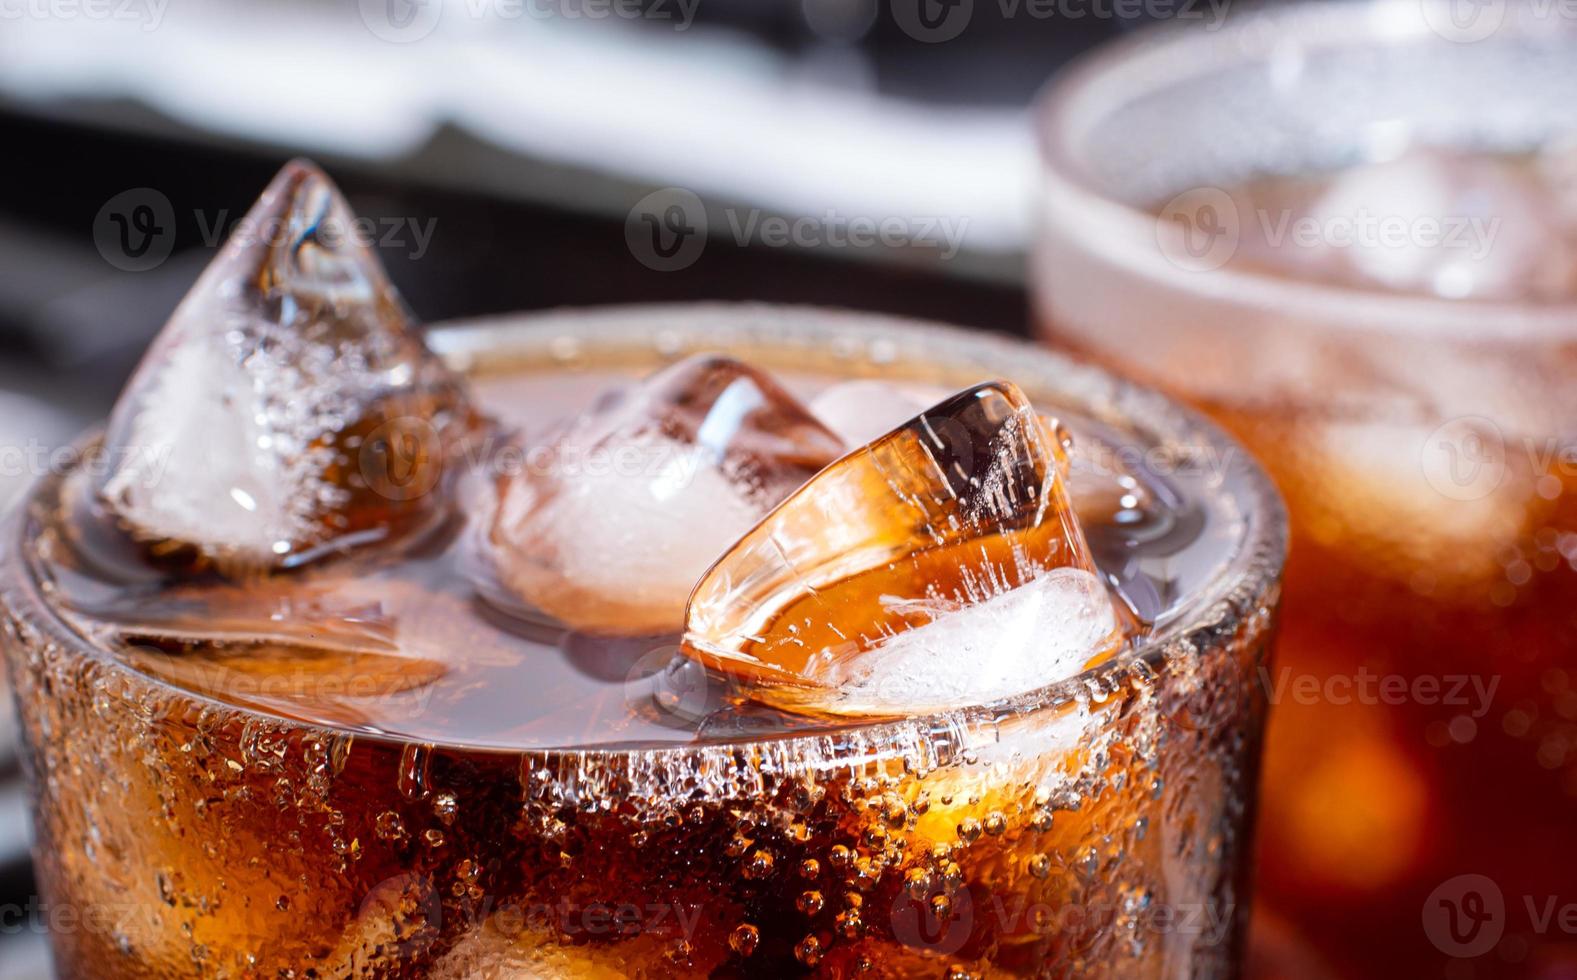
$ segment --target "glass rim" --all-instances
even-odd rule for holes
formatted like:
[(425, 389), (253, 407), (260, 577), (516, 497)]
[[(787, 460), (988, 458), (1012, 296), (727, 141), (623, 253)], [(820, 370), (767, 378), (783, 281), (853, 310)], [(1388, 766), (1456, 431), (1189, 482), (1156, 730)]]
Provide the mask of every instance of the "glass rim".
[[(435, 323), (427, 331), (429, 346), (458, 370), (472, 375), (484, 359), (531, 354), (571, 364), (582, 355), (626, 348), (657, 360), (746, 343), (779, 352), (801, 347), (810, 356), (869, 354), (875, 364), (909, 349), (921, 364), (949, 355), (1009, 377), (1029, 364), (1039, 376), (1058, 378), (1057, 392), (1093, 416), (1119, 419), (1158, 445), (1205, 445), (1227, 462), (1220, 485), (1233, 492), (1244, 530), (1222, 565), (1144, 641), (1109, 661), (1029, 691), (975, 705), (905, 716), (828, 722), (808, 728), (684, 742), (512, 747), (439, 740), (434, 742), (294, 718), (193, 691), (138, 670), (76, 631), (43, 595), (28, 548), (37, 524), (36, 502), (70, 473), (48, 474), (36, 481), (5, 520), (0, 550), (0, 611), (38, 630), (45, 640), (113, 671), (202, 705), (294, 728), (400, 746), (418, 744), (435, 749), (536, 758), (548, 757), (669, 759), (718, 752), (730, 758), (739, 746), (821, 745), (829, 736), (864, 745), (863, 758), (887, 757), (910, 750), (942, 729), (954, 732), (1067, 706), (1103, 682), (1138, 669), (1154, 672), (1175, 656), (1192, 656), (1227, 645), (1251, 623), (1268, 632), (1277, 602), (1288, 539), (1287, 516), (1278, 491), (1250, 453), (1204, 416), (1158, 392), (1028, 341), (903, 317), (811, 306), (744, 303), (668, 303), (609, 306), (508, 314)], [(96, 428), (77, 445), (97, 439)]]
[[(1539, 304), (1408, 295), (1298, 279), (1224, 265), (1202, 273), (1170, 263), (1157, 245), (1157, 217), (1104, 191), (1078, 148), (1079, 136), (1112, 105), (1185, 78), (1203, 77), (1232, 65), (1267, 63), (1292, 36), (1307, 49), (1358, 49), (1397, 44), (1436, 44), (1445, 52), (1471, 43), (1447, 38), (1432, 24), (1431, 16), (1448, 16), (1455, 0), (1300, 0), (1229, 17), (1218, 29), (1178, 21), (1149, 25), (1080, 57), (1044, 85), (1034, 99), (1032, 116), (1040, 163), (1042, 222), (1049, 220), (1050, 201), (1057, 201), (1057, 221), (1077, 230), (1076, 244), (1131, 274), (1178, 292), (1275, 313), (1289, 309), (1319, 309), (1321, 324), (1364, 332), (1388, 332), (1485, 340), (1568, 339), (1577, 335), (1577, 301)], [(1503, 22), (1484, 45), (1515, 38), (1577, 37), (1577, 20), (1541, 15), (1536, 0), (1502, 0)]]

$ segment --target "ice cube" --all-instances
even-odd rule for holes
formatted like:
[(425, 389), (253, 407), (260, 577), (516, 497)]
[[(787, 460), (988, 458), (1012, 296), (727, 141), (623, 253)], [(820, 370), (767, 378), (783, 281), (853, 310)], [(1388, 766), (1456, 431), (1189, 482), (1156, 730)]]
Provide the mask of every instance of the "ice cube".
[(415, 530), (443, 512), (444, 494), (437, 492), (446, 449), (473, 418), (460, 382), (424, 347), (410, 315), (371, 251), (359, 240), (356, 219), (330, 179), (310, 163), (296, 161), (283, 168), (176, 310), (134, 375), (111, 415), (105, 443), (112, 466), (98, 496), (127, 531), (157, 554), (191, 559), (235, 572), (294, 566), (345, 547)]
[(632, 389), (616, 395), (570, 425), (545, 452), (534, 451), (522, 473), (504, 478), (491, 535), (495, 575), (516, 597), (557, 622), (589, 633), (625, 635), (676, 633), (683, 628), (685, 603), (701, 573), (771, 508), (844, 451), (842, 442), (766, 375), (730, 358), (701, 354), (671, 366)]
[[(852, 446), (864, 445), (907, 422), (951, 392), (930, 390), (929, 386), (901, 385), (873, 379), (863, 379), (832, 385), (811, 400), (810, 409), (826, 426)], [(1126, 467), (1111, 444), (1098, 439), (1083, 439), (1070, 446), (1070, 464), (1065, 473), (1066, 485), (1076, 513), (1085, 524), (1098, 519), (1102, 524), (1127, 525), (1150, 518), (1159, 511), (1151, 493)], [(1041, 415), (1061, 440), (1066, 435), (1055, 418)]]
[(442, 894), (426, 874), (410, 870), (374, 884), (362, 900), (355, 917), (344, 923), (333, 947), (319, 953), (318, 975), (339, 977), (397, 975), (404, 968), (423, 962), (440, 938), (444, 911)]
[(936, 398), (925, 399), (912, 390), (879, 380), (861, 379), (831, 386), (817, 395), (810, 403), (811, 412), (850, 446), (864, 445), (905, 423), (934, 403)]
[(270, 642), (188, 647), (166, 640), (159, 646), (132, 644), (120, 650), (121, 660), (140, 672), (172, 686), (231, 705), (315, 723), (380, 732), (389, 717), (410, 717), (428, 711), (437, 683), (450, 669), (445, 663), (416, 657), (368, 651), (356, 652)]
[(1318, 230), (1308, 259), (1323, 263), (1344, 280), (1455, 299), (1552, 301), (1567, 298), (1577, 291), (1577, 251), (1562, 225), (1557, 194), (1538, 181), (1530, 165), (1488, 157), (1427, 150), (1412, 152), (1394, 160), (1355, 168), (1340, 175), (1300, 220)]
[(155, 638), (180, 644), (224, 646), (263, 642), (264, 638), (280, 647), (329, 654), (384, 654), (465, 666), (513, 664), (515, 660), (513, 640), (476, 616), (471, 595), (460, 582), (426, 582), (363, 569), (352, 575), (304, 572), (297, 576), (239, 583), (200, 581), (167, 587), (156, 596), (124, 593), (106, 602), (65, 605), (64, 612), (80, 629), (116, 642), (150, 642)]
[[(575, 934), (547, 927), (563, 920), (584, 931), (580, 914), (566, 917), (569, 909), (580, 910), (566, 899), (562, 905), (530, 905), (528, 916), (524, 908), (506, 909), (469, 930), (423, 974), (435, 980), (621, 980), (633, 976), (713, 975), (724, 953), (706, 947), (694, 948), (672, 929), (644, 925), (631, 934), (616, 924), (600, 931), (595, 942), (574, 942)], [(680, 921), (693, 910), (678, 906), (670, 917)], [(675, 948), (687, 949), (691, 960), (676, 960)], [(637, 908), (631, 905), (607, 904), (607, 909)], [(598, 909), (603, 903), (589, 903), (585, 908)], [(666, 910), (673, 907), (665, 904), (652, 907)], [(703, 927), (717, 928), (708, 921)], [(642, 964), (656, 968), (639, 969)]]
[(1485, 597), (1507, 576), (1507, 559), (1540, 527), (1551, 526), (1557, 503), (1538, 494), (1537, 460), (1528, 468), (1520, 465), (1505, 437), (1490, 419), (1466, 417), (1448, 421), (1431, 431), (1408, 420), (1371, 419), (1327, 422), (1297, 433), (1300, 449), (1295, 461), (1282, 461), (1284, 486), (1294, 487), (1308, 526), (1321, 529), (1314, 541), (1327, 549), (1339, 540), (1341, 555), (1375, 578), (1391, 578), (1435, 599)]
[(1124, 639), (1071, 508), (1062, 477), (1067, 455), (1062, 440), (1011, 383), (992, 382), (963, 391), (823, 471), (769, 515), (705, 575), (689, 603), (684, 650), (688, 655), (745, 683), (749, 696), (780, 707), (844, 715), (897, 714), (996, 700), (1066, 677), (1118, 650)]
[[(308, 721), (387, 730), (392, 719), (404, 720), (435, 709), (450, 692), (470, 681), (477, 671), (519, 665), (518, 646), (473, 613), (470, 595), (456, 581), (449, 588), (370, 571), (348, 576), (337, 569), (319, 575), (310, 568), (293, 575), (242, 582), (199, 580), (166, 589), (157, 596), (122, 597), (87, 608), (67, 608), (67, 617), (83, 633), (103, 640), (136, 668), (191, 692)], [(442, 688), (436, 683), (447, 676), (452, 683)]]
[(920, 627), (900, 632), (858, 657), (829, 661), (820, 679), (836, 689), (845, 710), (881, 710), (882, 706), (901, 706), (909, 710), (942, 708), (959, 704), (985, 703), (1024, 691), (1040, 677), (1048, 681), (1079, 672), (1094, 652), (1102, 649), (1116, 626), (1111, 601), (1097, 576), (1081, 569), (1063, 567), (969, 606), (956, 600), (896, 599), (889, 605), (902, 616), (915, 619)]

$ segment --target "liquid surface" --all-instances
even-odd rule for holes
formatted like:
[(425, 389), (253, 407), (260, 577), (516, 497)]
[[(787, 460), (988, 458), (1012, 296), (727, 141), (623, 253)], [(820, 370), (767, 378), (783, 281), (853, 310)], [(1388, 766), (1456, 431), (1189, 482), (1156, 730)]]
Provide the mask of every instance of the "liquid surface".
[[(500, 421), (502, 430), (467, 457), (455, 517), (394, 559), (369, 553), (243, 584), (173, 581), (135, 562), (68, 519), (84, 493), (80, 482), (63, 490), (62, 521), (39, 539), (39, 571), (65, 620), (135, 668), (185, 690), (285, 718), (424, 742), (499, 748), (633, 747), (724, 740), (824, 727), (829, 723), (738, 701), (713, 675), (678, 656), (678, 636), (608, 639), (537, 623), (500, 594), (477, 548), (489, 514), (488, 480), (511, 467), (537, 465), (528, 451), (605, 392), (640, 379), (651, 366), (621, 370), (523, 369), (474, 377), (478, 406)], [(1138, 633), (1167, 620), (1228, 559), (1241, 529), (1206, 496), (1213, 461), (1159, 462), (1135, 437), (1095, 421), (1058, 413), (1076, 441), (1070, 489), (1097, 564)], [(826, 377), (774, 372), (796, 395), (807, 400), (829, 382)], [(1054, 394), (1029, 391), (1039, 406), (1054, 409)], [(940, 398), (952, 389), (935, 386), (926, 393)]]

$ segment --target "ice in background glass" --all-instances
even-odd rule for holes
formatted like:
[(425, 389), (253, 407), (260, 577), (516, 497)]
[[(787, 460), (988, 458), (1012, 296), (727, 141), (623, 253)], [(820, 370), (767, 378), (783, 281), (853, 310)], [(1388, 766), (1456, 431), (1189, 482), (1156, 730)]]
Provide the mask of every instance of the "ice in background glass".
[(1160, 397), (1018, 343), (879, 317), (755, 306), (663, 307), (526, 316), (432, 330), (430, 355), (370, 253), (328, 233), (349, 211), (320, 173), (288, 167), (253, 213), (273, 232), (228, 246), (172, 319), (83, 465), (46, 480), (8, 526), (0, 596), (34, 799), (38, 864), (60, 976), (305, 976), (936, 975), (1231, 976), (1238, 960), (1263, 697), (1251, 678), (1267, 659), (1285, 523), (1269, 482), (1219, 431)]
[(1571, 938), (1528, 912), (1570, 891), (1577, 848), (1577, 470), (1572, 466), (1577, 384), (1577, 23), (1558, 5), (1399, 2), (1296, 5), (1236, 18), (1224, 30), (1158, 30), (1099, 53), (1057, 80), (1041, 106), (1045, 198), (1032, 276), (1045, 338), (1203, 407), (1248, 443), (1287, 496), (1294, 531), (1279, 666), (1266, 678), (1272, 700), (1258, 846), (1266, 939), (1291, 925), (1344, 976), (1439, 976), (1451, 961), (1470, 958), (1474, 976), (1551, 976), (1577, 963)]

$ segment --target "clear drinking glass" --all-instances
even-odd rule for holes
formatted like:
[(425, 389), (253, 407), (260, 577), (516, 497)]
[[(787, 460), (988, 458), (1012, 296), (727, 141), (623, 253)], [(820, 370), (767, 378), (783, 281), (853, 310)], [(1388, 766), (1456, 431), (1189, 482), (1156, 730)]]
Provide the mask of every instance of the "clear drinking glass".
[[(308, 586), (429, 588), (443, 554), (268, 580), (263, 587), (300, 590), (297, 619), (276, 623), (277, 634), (175, 646), (150, 629), (138, 646), (101, 642), (61, 608), (64, 594), (84, 595), (89, 549), (70, 548), (69, 473), (48, 478), (7, 528), (0, 597), (35, 806), (38, 866), (59, 976), (292, 976), (940, 975), (1229, 976), (1236, 972), (1246, 907), (1246, 862), (1265, 698), (1254, 677), (1267, 661), (1284, 546), (1284, 517), (1269, 481), (1218, 429), (1163, 398), (1029, 345), (905, 321), (808, 309), (678, 306), (508, 317), (432, 330), (429, 343), (467, 376), (482, 408), (520, 425), (586, 408), (601, 389), (697, 351), (726, 351), (772, 372), (802, 394), (849, 377), (893, 378), (950, 389), (1002, 375), (1067, 425), (1080, 449), (1074, 479), (1096, 489), (1121, 472), (1118, 498), (1086, 493), (1081, 516), (1101, 566), (1147, 632), (1119, 658), (1038, 691), (946, 713), (869, 722), (782, 718), (733, 703), (714, 679), (672, 666), (673, 649), (511, 631), (435, 590), (422, 622), (398, 625), (452, 641), (443, 668), (484, 673), (423, 700), (429, 679), (348, 646), (307, 656), (289, 648), (315, 615)], [(352, 709), (377, 701), (377, 725)]]

